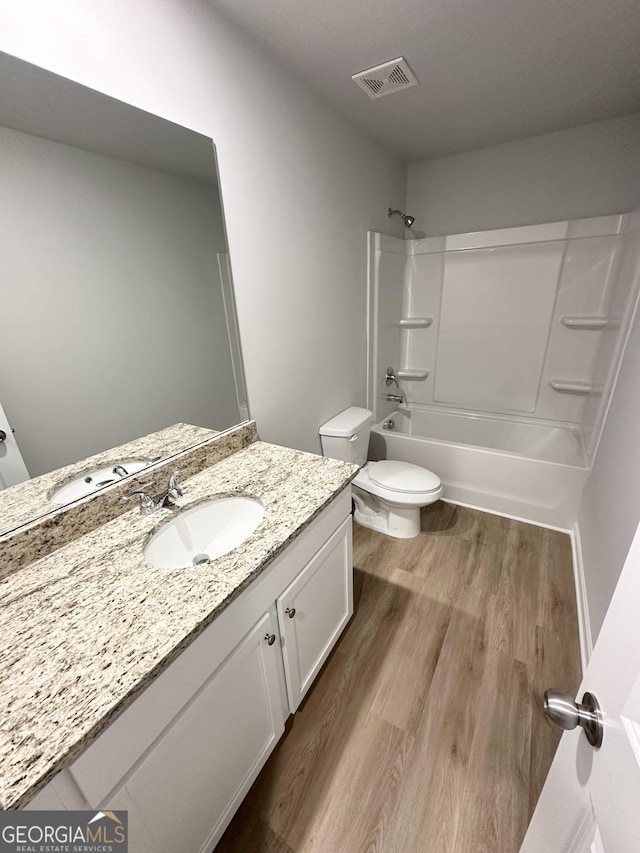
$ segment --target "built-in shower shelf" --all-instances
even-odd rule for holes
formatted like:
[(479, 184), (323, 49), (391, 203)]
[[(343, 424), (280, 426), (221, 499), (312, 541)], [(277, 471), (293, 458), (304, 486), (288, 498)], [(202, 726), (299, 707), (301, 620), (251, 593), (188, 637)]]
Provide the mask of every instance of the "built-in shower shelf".
[(434, 318), (432, 317), (417, 317), (413, 318), (401, 318), (398, 325), (402, 328), (426, 328), (432, 325)]
[(552, 389), (560, 393), (565, 393), (581, 395), (586, 395), (596, 393), (602, 393), (600, 389), (590, 383), (578, 380), (549, 379), (549, 384)]
[(429, 375), (429, 370), (405, 369), (407, 370), (398, 370), (396, 374), (397, 378), (403, 380), (415, 381), (416, 380), (425, 380)]
[(598, 316), (564, 316), (560, 318), (562, 323), (566, 328), (581, 330), (600, 330), (606, 328), (609, 322), (608, 317)]

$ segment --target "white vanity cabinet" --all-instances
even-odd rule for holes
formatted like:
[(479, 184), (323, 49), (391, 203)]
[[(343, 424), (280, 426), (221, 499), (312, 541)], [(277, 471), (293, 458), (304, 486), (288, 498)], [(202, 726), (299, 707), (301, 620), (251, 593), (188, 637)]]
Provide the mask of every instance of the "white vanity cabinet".
[(130, 849), (138, 853), (210, 853), (282, 734), (286, 718), (298, 706), (353, 612), (350, 495), (347, 487), (255, 581), (104, 731), (69, 768), (61, 773), (30, 803), (29, 808), (73, 808), (128, 809)]

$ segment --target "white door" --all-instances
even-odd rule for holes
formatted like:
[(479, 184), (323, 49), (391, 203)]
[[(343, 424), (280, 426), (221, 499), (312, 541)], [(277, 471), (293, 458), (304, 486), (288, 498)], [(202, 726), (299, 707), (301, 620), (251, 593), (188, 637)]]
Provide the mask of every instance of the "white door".
[(604, 730), (602, 746), (594, 751), (580, 728), (564, 733), (521, 849), (522, 853), (638, 853), (640, 844), (640, 525), (628, 554), (624, 567), (578, 694), (578, 702), (586, 690), (595, 695), (602, 710)]
[(278, 618), (281, 630), (289, 707), (291, 712), (295, 712), (348, 622), (353, 612), (352, 523), (350, 516), (338, 529), (298, 575), (277, 601)]
[(10, 425), (0, 404), (0, 490), (22, 482), (31, 478), (21, 455)]

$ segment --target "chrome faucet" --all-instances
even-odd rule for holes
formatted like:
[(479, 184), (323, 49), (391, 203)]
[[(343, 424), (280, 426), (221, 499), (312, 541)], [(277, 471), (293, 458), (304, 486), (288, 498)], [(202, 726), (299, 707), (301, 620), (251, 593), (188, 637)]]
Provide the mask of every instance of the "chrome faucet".
[(393, 367), (389, 366), (386, 370), (385, 377), (385, 383), (388, 388), (394, 383), (397, 389), (397, 393), (387, 393), (386, 397), (386, 401), (402, 404), (406, 403), (406, 396), (404, 392), (400, 387)]
[(155, 499), (143, 490), (135, 490), (122, 497), (126, 501), (138, 497), (139, 499), (140, 513), (146, 515), (150, 514), (161, 508), (172, 508), (177, 500), (184, 494), (177, 481), (177, 476), (186, 469), (182, 468), (177, 470), (172, 473), (169, 479), (167, 490), (161, 494)]
[(398, 382), (393, 367), (389, 366), (386, 370), (385, 377), (385, 383), (387, 387), (391, 386), (393, 382), (398, 388)]
[(392, 394), (390, 393), (386, 395), (386, 401), (391, 402), (402, 404), (406, 404), (406, 399), (403, 391), (400, 388), (398, 394)]
[(179, 498), (183, 496), (183, 491), (177, 481), (177, 476), (185, 471), (185, 468), (176, 469), (170, 476), (167, 491), (164, 499), (170, 499), (173, 503)]

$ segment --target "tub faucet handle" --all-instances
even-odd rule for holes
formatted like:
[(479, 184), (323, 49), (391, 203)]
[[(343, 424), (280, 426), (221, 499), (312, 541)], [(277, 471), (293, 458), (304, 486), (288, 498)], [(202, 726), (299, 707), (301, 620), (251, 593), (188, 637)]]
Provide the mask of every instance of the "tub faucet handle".
[(393, 367), (389, 366), (386, 370), (385, 379), (386, 386), (390, 387), (394, 382), (397, 388), (398, 386), (398, 382)]

